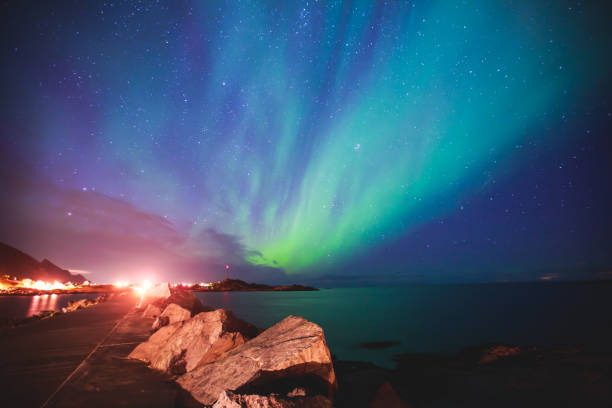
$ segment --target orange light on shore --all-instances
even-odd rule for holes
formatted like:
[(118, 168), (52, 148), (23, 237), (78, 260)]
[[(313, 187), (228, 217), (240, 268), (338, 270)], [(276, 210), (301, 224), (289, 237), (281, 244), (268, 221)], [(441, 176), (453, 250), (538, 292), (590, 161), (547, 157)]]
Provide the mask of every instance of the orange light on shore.
[(71, 289), (75, 287), (71, 283), (65, 284), (55, 281), (53, 283), (47, 282), (40, 280), (34, 281), (30, 279), (25, 279), (21, 282), (23, 283), (23, 287), (28, 288), (40, 290), (44, 290), (67, 289)]
[(132, 286), (132, 289), (140, 295), (143, 296), (146, 291), (152, 287), (152, 285), (150, 281), (149, 280), (145, 280), (141, 285), (137, 286)]

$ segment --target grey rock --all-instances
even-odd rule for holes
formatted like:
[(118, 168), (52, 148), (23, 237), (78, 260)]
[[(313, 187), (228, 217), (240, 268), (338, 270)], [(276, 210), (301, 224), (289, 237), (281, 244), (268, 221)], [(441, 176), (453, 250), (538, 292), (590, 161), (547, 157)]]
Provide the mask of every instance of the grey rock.
[(150, 317), (154, 318), (160, 315), (161, 313), (161, 309), (156, 306), (149, 304), (143, 313), (143, 317)]
[(246, 343), (226, 353), (217, 360), (208, 364), (200, 364), (179, 378), (178, 383), (186, 390), (190, 392), (195, 399), (204, 404), (211, 405), (215, 403), (223, 391), (245, 389), (276, 381), (280, 378), (287, 378), (315, 380), (325, 387), (328, 396), (332, 395), (337, 385), (330, 352), (326, 344), (324, 334), (321, 327), (300, 317), (289, 316)]
[(172, 303), (173, 304), (168, 305), (164, 311), (160, 314), (152, 325), (152, 329), (155, 330), (167, 325), (172, 324), (186, 320), (191, 318), (191, 312), (187, 310), (176, 304)]
[(243, 343), (256, 334), (257, 329), (253, 326), (236, 318), (231, 312), (221, 309), (211, 312), (203, 312), (187, 320), (177, 322), (161, 328), (156, 332), (145, 342), (140, 344), (132, 351), (128, 357), (150, 363), (151, 367), (158, 370), (175, 372), (179, 366), (178, 373), (191, 370), (201, 363), (211, 362), (227, 351)]
[(223, 391), (213, 406), (213, 408), (331, 408), (332, 404), (330, 400), (324, 396), (320, 395), (309, 397), (288, 398), (282, 397), (276, 394), (264, 395), (259, 395), (253, 394), (249, 395), (237, 394), (230, 391)]

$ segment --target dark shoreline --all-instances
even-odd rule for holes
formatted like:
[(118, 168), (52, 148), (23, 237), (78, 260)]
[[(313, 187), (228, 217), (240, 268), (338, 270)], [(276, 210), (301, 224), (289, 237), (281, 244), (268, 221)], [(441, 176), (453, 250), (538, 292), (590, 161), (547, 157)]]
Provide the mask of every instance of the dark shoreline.
[[(276, 291), (280, 292), (285, 291), (319, 291), (323, 289), (338, 289), (345, 288), (349, 289), (366, 288), (382, 288), (389, 287), (392, 285), (384, 284), (380, 284), (349, 286), (324, 287), (319, 288), (303, 285), (296, 284), (288, 285), (271, 285), (251, 283), (247, 283), (243, 281), (230, 279), (230, 281), (239, 281), (244, 285), (223, 285), (207, 287), (198, 284), (186, 289), (195, 292), (265, 292)], [(419, 287), (458, 286), (496, 286), (503, 285), (507, 286), (532, 285), (552, 286), (563, 285), (612, 285), (612, 280), (595, 280), (589, 281), (585, 280), (573, 281), (540, 280), (536, 281), (504, 282), (449, 283), (410, 283), (396, 284), (392, 286)], [(43, 290), (20, 288), (17, 290), (0, 290), (0, 297), (5, 296), (35, 296), (51, 294), (63, 295), (76, 294), (102, 294), (119, 293), (128, 289), (119, 289), (115, 288), (111, 285), (94, 285), (100, 287), (88, 289), (65, 289)], [(223, 281), (214, 284), (224, 283)]]
[[(231, 291), (238, 292), (267, 292), (271, 291), (278, 292), (309, 291), (318, 291), (319, 289), (312, 287), (298, 284), (286, 285), (268, 285), (264, 284), (250, 283), (237, 279), (227, 279), (222, 281), (213, 283), (209, 286), (203, 286), (196, 284), (184, 289), (194, 292), (227, 292)], [(121, 293), (130, 290), (129, 288), (118, 288), (112, 285), (104, 284), (94, 285), (88, 288), (43, 290), (19, 287), (6, 290), (0, 290), (0, 296), (31, 296), (50, 295), (54, 294), (59, 295), (82, 294), (104, 294)]]
[(578, 349), (519, 345), (483, 344), (466, 348), (455, 354), (404, 353), (393, 356), (398, 365), (391, 369), (380, 367), (370, 362), (334, 360), (334, 367), (338, 376), (339, 388), (335, 407), (343, 408), (366, 406), (376, 400), (381, 401), (381, 394), (387, 396), (387, 405), (393, 398), (406, 404), (392, 406), (415, 407), (546, 407), (571, 406), (608, 407), (612, 402), (612, 352), (603, 353), (587, 352)]
[(213, 283), (208, 286), (201, 286), (198, 284), (194, 285), (188, 289), (194, 292), (228, 292), (232, 291), (249, 292), (276, 291), (317, 291), (320, 289), (308, 286), (295, 284), (289, 285), (271, 285), (252, 283), (248, 283), (239, 279), (225, 279), (225, 280)]

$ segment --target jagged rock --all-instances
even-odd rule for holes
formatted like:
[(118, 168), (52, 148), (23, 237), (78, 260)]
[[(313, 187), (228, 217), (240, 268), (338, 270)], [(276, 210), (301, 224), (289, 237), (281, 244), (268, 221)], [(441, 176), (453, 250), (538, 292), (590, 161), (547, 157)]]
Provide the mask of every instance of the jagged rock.
[(149, 300), (153, 300), (159, 298), (168, 298), (171, 294), (170, 286), (167, 282), (165, 283), (161, 283), (150, 288), (145, 292), (143, 297), (147, 298)]
[(182, 373), (192, 370), (200, 363), (212, 362), (225, 352), (243, 343), (257, 334), (257, 327), (236, 318), (231, 312), (220, 309), (212, 312), (201, 313), (190, 319), (178, 322), (161, 328), (145, 342), (140, 344), (130, 353), (129, 358), (138, 359), (149, 363), (152, 368), (160, 370)]
[(522, 350), (520, 346), (514, 346), (496, 345), (488, 348), (483, 351), (479, 362), (484, 364), (492, 362), (497, 360), (501, 358), (515, 356), (520, 354)]
[(149, 304), (143, 313), (143, 317), (156, 317), (160, 315), (161, 313), (161, 309), (155, 305)]
[(230, 391), (222, 391), (212, 408), (331, 408), (332, 404), (330, 400), (322, 395), (318, 395), (310, 397), (285, 398), (276, 394), (264, 395), (258, 395), (254, 394), (248, 395), (237, 394)]
[(156, 330), (162, 327), (189, 319), (191, 316), (191, 312), (188, 310), (183, 308), (173, 303), (168, 305), (164, 311), (160, 314), (152, 325), (152, 329)]
[(288, 393), (287, 394), (288, 397), (301, 397), (306, 396), (306, 391), (304, 388), (300, 387), (296, 387)]
[(192, 292), (177, 288), (171, 288), (169, 297), (159, 298), (151, 303), (164, 311), (168, 305), (173, 304), (173, 303), (181, 307), (190, 311), (192, 316), (202, 312), (208, 312), (214, 310), (213, 308), (204, 306), (196, 296)]
[(402, 400), (397, 393), (393, 388), (389, 382), (385, 381), (378, 389), (372, 400), (369, 405), (370, 408), (410, 408), (411, 406)]
[(209, 364), (202, 364), (177, 379), (178, 383), (200, 402), (209, 405), (214, 404), (223, 390), (233, 390), (237, 392), (265, 387), (277, 382), (290, 382), (294, 379), (299, 386), (305, 383), (314, 384), (330, 396), (337, 386), (330, 352), (326, 345), (324, 334), (321, 327), (300, 317), (289, 316), (250, 341), (226, 353), (217, 360)]
[(73, 301), (69, 301), (68, 306), (63, 308), (62, 307), (62, 312), (66, 313), (74, 311), (79, 309), (88, 307), (98, 303), (97, 300), (93, 300), (85, 298), (79, 300)]

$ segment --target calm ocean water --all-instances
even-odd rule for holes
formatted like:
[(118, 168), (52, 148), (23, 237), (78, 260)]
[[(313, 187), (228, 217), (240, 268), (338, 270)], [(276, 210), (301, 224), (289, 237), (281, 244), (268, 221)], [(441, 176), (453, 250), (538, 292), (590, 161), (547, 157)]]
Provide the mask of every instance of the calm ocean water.
[(62, 307), (67, 307), (69, 300), (76, 300), (86, 298), (95, 299), (100, 294), (75, 294), (67, 295), (47, 294), (49, 295), (29, 296), (6, 296), (0, 297), (0, 318), (23, 318), (32, 316), (44, 310), (61, 310)]
[[(565, 284), (538, 283), (532, 284), (409, 286), (327, 289), (316, 292), (247, 292), (197, 293), (198, 297), (207, 305), (231, 310), (239, 317), (260, 327), (269, 327), (290, 314), (304, 317), (317, 323), (323, 327), (331, 352), (341, 359), (367, 361), (388, 367), (393, 365), (392, 355), (404, 352), (455, 352), (465, 347), (488, 342), (495, 342), (557, 346), (574, 346), (595, 351), (609, 351), (612, 343), (612, 284)], [(89, 295), (47, 295), (36, 297), (0, 297), (0, 317), (25, 317), (45, 309), (59, 309), (67, 304), (68, 300), (84, 298)], [(363, 349), (359, 344), (373, 341), (398, 341), (399, 345), (380, 350)]]
[[(268, 327), (290, 314), (304, 317), (323, 326), (330, 351), (340, 359), (368, 361), (387, 367), (393, 366), (392, 355), (404, 352), (431, 352), (446, 353), (458, 351), (464, 347), (490, 342), (560, 346), (575, 346), (595, 351), (610, 351), (612, 342), (612, 284), (560, 284), (536, 283), (532, 284), (449, 285), (380, 287), (327, 289), (316, 292), (251, 292), (197, 293), (201, 300), (208, 305), (232, 310), (239, 317), (260, 327)], [(380, 350), (364, 350), (359, 344), (372, 341), (399, 341), (398, 346)]]

